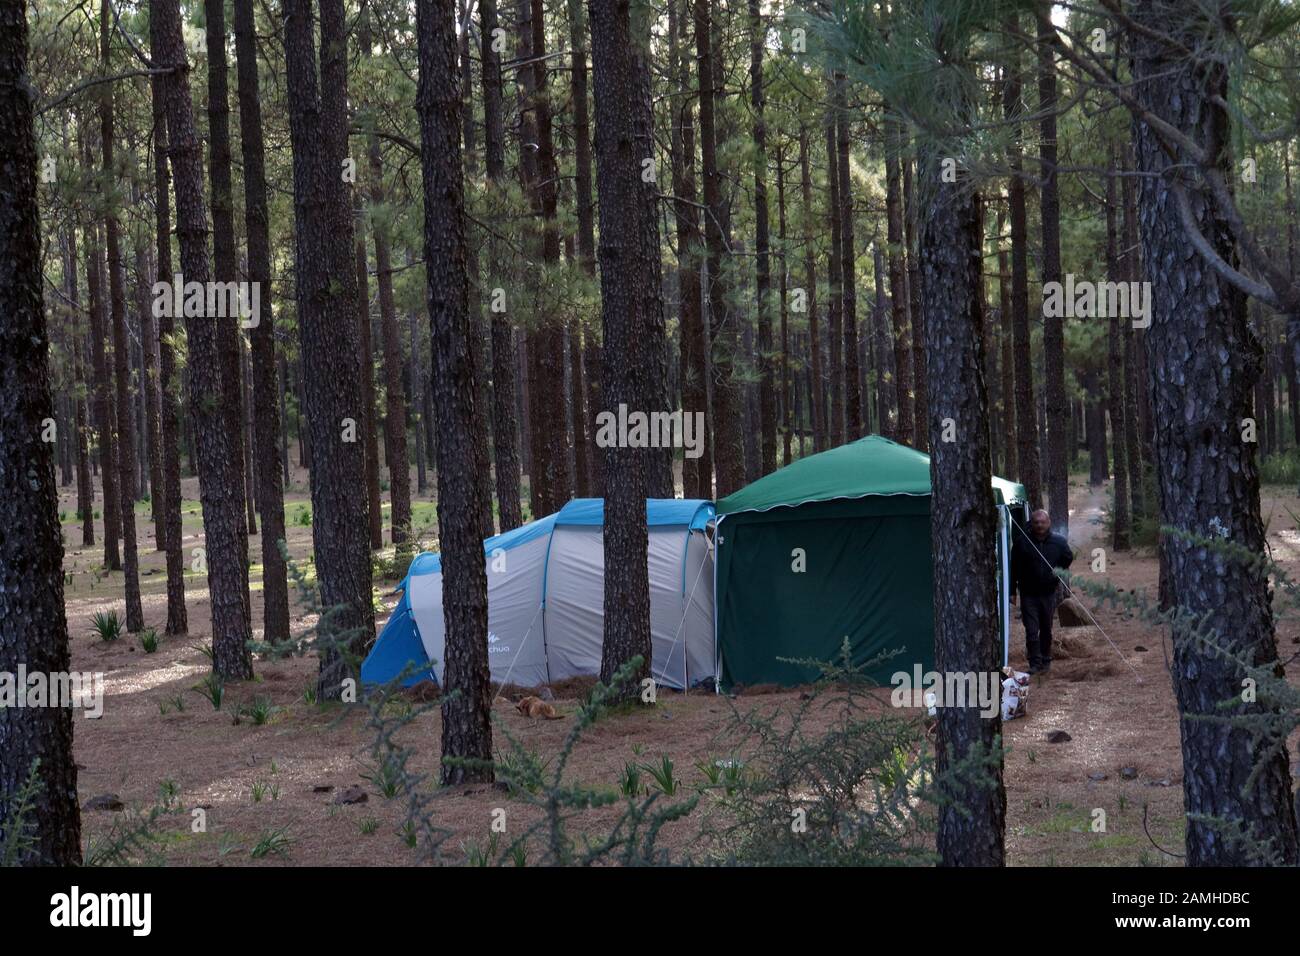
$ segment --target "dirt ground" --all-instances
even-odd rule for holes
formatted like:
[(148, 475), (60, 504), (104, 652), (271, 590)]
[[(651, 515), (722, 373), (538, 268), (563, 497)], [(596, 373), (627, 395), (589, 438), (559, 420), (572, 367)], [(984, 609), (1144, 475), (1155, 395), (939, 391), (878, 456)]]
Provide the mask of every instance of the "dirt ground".
[[(116, 794), (130, 812), (166, 803), (158, 851), (166, 862), (179, 865), (403, 865), (414, 858), (402, 834), (404, 800), (385, 798), (373, 776), (372, 739), (362, 709), (322, 708), (303, 699), (315, 680), (315, 657), (256, 663), (255, 681), (229, 686), (220, 712), (193, 688), (210, 668), (202, 647), (210, 641), (210, 612), (201, 574), (186, 574), (190, 634), (162, 638), (157, 653), (145, 654), (137, 635), (104, 645), (89, 627), (94, 612), (122, 608), (122, 574), (102, 572), (102, 543), (83, 550), (72, 488), (61, 496), (66, 542), (66, 599), (74, 670), (105, 673), (104, 713), (99, 719), (75, 718), (75, 748), (81, 801)], [(1184, 822), (1177, 713), (1167, 669), (1168, 638), (1102, 608), (1094, 613), (1100, 626), (1059, 631), (1054, 671), (1033, 681), (1027, 717), (1005, 725), (1008, 861), (1013, 865), (1180, 865)], [(581, 742), (571, 764), (574, 777), (614, 787), (627, 762), (654, 763), (667, 754), (686, 787), (704, 782), (701, 769), (725, 753), (719, 740), (733, 714), (728, 700), (712, 694), (665, 692), (656, 706), (616, 716), (598, 724)], [(535, 812), (491, 787), (468, 787), (439, 802), (436, 823), (454, 833), (444, 846), (448, 862), (464, 861), (486, 846), (494, 810), (505, 809), (508, 834), (538, 818)], [(1078, 556), (1074, 570), (1088, 574), (1092, 548), (1106, 546), (1103, 516), (1108, 492), (1072, 483), (1071, 542)], [(147, 504), (136, 510), (146, 625), (162, 630), (166, 617), (165, 562), (156, 550)], [(1300, 505), (1288, 489), (1266, 489), (1263, 508), (1275, 557), (1292, 567), (1300, 562), (1300, 538), (1288, 514)], [(571, 721), (532, 720), (501, 700), (493, 710), (500, 725), (545, 759), (557, 751)], [(296, 472), (285, 497), (289, 550), (310, 568), (311, 534), (305, 473)], [(1121, 589), (1144, 589), (1154, 595), (1158, 564), (1149, 550), (1115, 554), (1107, 548), (1107, 578)], [(441, 730), (436, 707), (404, 729), (399, 739), (417, 749), (411, 768), (435, 773)], [(186, 550), (203, 545), (196, 482), (184, 481), (183, 529)], [(83, 829), (93, 845), (129, 814), (94, 808), (83, 813)], [(799, 701), (799, 690), (736, 698), (735, 707), (787, 707)], [(254, 636), (261, 622), (259, 538), (250, 541)], [(240, 706), (261, 697), (276, 707), (265, 725), (232, 718)], [(687, 848), (697, 829), (685, 822), (669, 829), (662, 843), (670, 850)], [(1286, 621), (1278, 631), (1282, 658), (1296, 654), (1297, 627)], [(1012, 637), (1012, 664), (1024, 668), (1023, 632), (1017, 620)], [(427, 497), (416, 502), (416, 526), (433, 524), (433, 505)], [(572, 712), (575, 692), (560, 689), (555, 703), (561, 713)], [(349, 788), (361, 788), (364, 803), (337, 803)], [(206, 833), (191, 832), (195, 809), (206, 814)], [(1105, 832), (1091, 830), (1097, 809), (1105, 811)], [(1065, 730), (1070, 740), (1051, 744), (1048, 733)], [(312, 623), (296, 610), (295, 629)], [(602, 810), (592, 815), (597, 824), (613, 817)], [(385, 608), (397, 599), (380, 591)]]

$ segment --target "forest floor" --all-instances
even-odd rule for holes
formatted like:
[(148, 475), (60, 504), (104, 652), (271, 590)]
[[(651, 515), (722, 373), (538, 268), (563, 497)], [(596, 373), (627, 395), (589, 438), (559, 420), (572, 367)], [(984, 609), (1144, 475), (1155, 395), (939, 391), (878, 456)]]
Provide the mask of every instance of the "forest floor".
[[(376, 781), (365, 708), (322, 707), (304, 700), (315, 681), (315, 657), (257, 662), (254, 681), (228, 687), (220, 711), (193, 688), (209, 669), (210, 612), (201, 574), (186, 573), (190, 634), (163, 638), (156, 653), (145, 654), (136, 635), (103, 644), (89, 628), (93, 613), (122, 608), (122, 574), (102, 572), (103, 547), (81, 548), (72, 489), (62, 490), (67, 604), (73, 670), (105, 673), (103, 717), (75, 720), (75, 751), (81, 802), (110, 793), (120, 797), (128, 811), (89, 810), (83, 814), (83, 832), (93, 845), (140, 810), (165, 804), (156, 852), (172, 865), (251, 864), (400, 865), (415, 859), (404, 838), (405, 799), (386, 799)], [(1101, 628), (1060, 629), (1052, 674), (1033, 680), (1027, 717), (1005, 724), (1008, 862), (1014, 865), (1180, 865), (1183, 839), (1182, 778), (1177, 711), (1167, 670), (1168, 637), (1105, 608), (1094, 611)], [(737, 713), (793, 706), (800, 690), (729, 698), (701, 692), (661, 694), (657, 706), (611, 716), (587, 732), (569, 763), (572, 777), (616, 790), (624, 765), (672, 759), (685, 793), (705, 780), (701, 769), (727, 753), (726, 735)], [(435, 805), (436, 824), (452, 834), (443, 847), (447, 863), (465, 861), (487, 847), (494, 810), (506, 810), (507, 838), (541, 818), (539, 812), (493, 787), (458, 788)], [(1104, 519), (1109, 489), (1071, 484), (1074, 570), (1089, 577), (1092, 548), (1107, 547), (1106, 578), (1122, 590), (1144, 590), (1154, 597), (1159, 570), (1151, 549), (1115, 554), (1108, 548)], [(147, 503), (136, 510), (145, 621), (161, 633), (166, 617), (165, 557), (154, 549)], [(1289, 488), (1265, 488), (1262, 508), (1275, 558), (1286, 567), (1300, 566), (1300, 534), (1289, 516), (1300, 504)], [(572, 720), (531, 720), (498, 699), (493, 718), (525, 748), (548, 760), (559, 750)], [(310, 575), (310, 499), (300, 471), (285, 494), (289, 552)], [(398, 733), (415, 751), (409, 769), (435, 774), (441, 730), (436, 706)], [(196, 482), (184, 481), (183, 530), (186, 550), (203, 545)], [(660, 844), (671, 852), (689, 851), (700, 830), (690, 818), (667, 827)], [(415, 523), (426, 545), (433, 542), (434, 504), (426, 497), (416, 501)], [(275, 708), (263, 726), (231, 716), (259, 697)], [(1300, 625), (1282, 620), (1277, 637), (1282, 658), (1296, 654)], [(255, 558), (251, 573), (254, 628), (261, 622), (260, 563)], [(577, 689), (556, 688), (556, 706), (563, 715), (575, 710)], [(1017, 620), (1012, 635), (1012, 664), (1024, 668), (1023, 631)], [(618, 811), (606, 808), (583, 817), (597, 831), (612, 824)], [(206, 814), (206, 832), (194, 833), (191, 824), (196, 808)], [(365, 802), (339, 803), (351, 788), (359, 788)], [(1105, 811), (1105, 832), (1091, 830), (1097, 808)], [(378, 592), (385, 609), (396, 603), (385, 583)], [(1065, 743), (1049, 743), (1046, 736), (1059, 729), (1070, 735)], [(297, 609), (295, 632), (313, 623)], [(249, 553), (260, 555), (260, 539), (252, 537)]]

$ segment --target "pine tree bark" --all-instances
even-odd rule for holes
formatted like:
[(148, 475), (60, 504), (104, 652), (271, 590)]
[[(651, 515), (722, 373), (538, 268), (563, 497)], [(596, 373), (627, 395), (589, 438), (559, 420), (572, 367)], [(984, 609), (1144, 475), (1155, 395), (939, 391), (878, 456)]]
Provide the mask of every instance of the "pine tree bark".
[[(223, 373), (220, 334), (213, 316), (186, 317), (190, 414), (199, 474), (209, 591), (211, 600), (214, 673), (227, 680), (252, 677), (251, 659), (247, 644), (251, 636), (247, 599), (248, 583), (243, 485), (232, 447), (240, 432), (229, 430), (226, 412), (230, 381)], [(207, 283), (211, 276), (207, 251), (207, 210), (204, 198), (202, 153), (192, 110), (179, 7), (175, 0), (150, 0), (150, 18), (153, 59), (158, 66), (174, 68), (163, 81), (168, 119), (169, 156), (173, 171), (181, 268), (185, 282)]]
[[(1170, 157), (1149, 125), (1134, 122), (1137, 168), (1142, 174), (1138, 209), (1152, 312), (1145, 344), (1151, 373), (1155, 460), (1164, 524), (1204, 538), (1224, 538), (1257, 554), (1265, 551), (1254, 443), (1241, 441), (1241, 421), (1250, 414), (1251, 393), (1264, 354), (1247, 323), (1245, 295), (1220, 277), (1199, 254), (1191, 254), (1175, 191), (1183, 188), (1193, 223), (1224, 261), (1235, 262), (1234, 241), (1202, 184), (1171, 168), (1181, 157)], [(1206, 647), (1176, 625), (1173, 637), (1173, 679), (1179, 707), (1187, 817), (1186, 863), (1191, 866), (1248, 865), (1264, 843), (1278, 863), (1294, 866), (1300, 858), (1286, 745), (1271, 747), (1242, 723), (1276, 705), (1241, 702), (1243, 671), (1228, 652), (1265, 668), (1278, 665), (1267, 572), (1177, 536), (1164, 536), (1163, 549), (1168, 563), (1170, 598), (1203, 629), (1211, 630), (1222, 650)], [(1228, 66), (1216, 57), (1189, 61), (1180, 50), (1197, 42), (1205, 27), (1183, 8), (1172, 10), (1166, 0), (1138, 0), (1130, 9), (1135, 22), (1149, 32), (1132, 36), (1134, 91), (1154, 116), (1201, 142), (1220, 174), (1232, 179), (1231, 129), (1227, 111), (1211, 102), (1228, 98)], [(1173, 21), (1176, 52), (1154, 37), (1168, 30)], [(1239, 827), (1247, 839), (1233, 838)]]
[(790, 464), (792, 460), (792, 444), (794, 423), (791, 375), (791, 341), (788, 311), (788, 285), (789, 273), (787, 255), (787, 225), (784, 151), (778, 147), (775, 166), (776, 170), (778, 220), (778, 293), (781, 354), (779, 392), (779, 404), (780, 430), (782, 438), (782, 466)]
[(399, 551), (408, 550), (411, 535), (410, 463), (407, 447), (406, 398), (403, 372), (405, 365), (393, 291), (391, 254), (385, 205), (384, 166), (378, 140), (372, 136), (369, 147), (371, 223), (374, 246), (381, 328), (385, 390), (385, 452), (390, 484), (390, 539)]
[[(146, 231), (138, 227), (131, 233), (137, 280), (137, 296), (139, 316), (140, 362), (138, 385), (143, 408), (140, 418), (144, 452), (141, 457), (142, 475), (146, 470), (156, 551), (165, 551), (165, 533), (164, 526), (158, 382), (155, 347), (157, 340), (149, 278), (152, 272)], [(133, 203), (139, 205), (144, 201), (140, 184), (132, 184)]]
[[(419, 73), (417, 104), (421, 137), (421, 162), (425, 202), (424, 235), (437, 433), (438, 512), (443, 574), (443, 610), (446, 632), (442, 710), (442, 784), (492, 780), (492, 736), (490, 718), (486, 576), (479, 522), (488, 477), (478, 471), (479, 445), (484, 441), (474, 406), (482, 394), (475, 379), (470, 339), (478, 330), (470, 312), (463, 179), (459, 122), (460, 102), (454, 0), (429, 0), (417, 6)], [(477, 761), (466, 766), (452, 760)]]
[[(830, 300), (828, 331), (829, 383), (829, 412), (828, 435), (830, 447), (837, 447), (845, 442), (843, 343), (843, 297), (841, 240), (842, 236), (841, 218), (843, 209), (839, 195), (839, 177), (838, 148), (834, 113), (830, 112), (825, 119), (825, 139), (828, 170), (828, 210), (830, 222), (830, 244), (828, 273)], [(829, 92), (834, 100), (833, 87)]]
[[(955, 422), (958, 441), (935, 442), (931, 458), (931, 532), (934, 553), (935, 667), (939, 673), (997, 674), (1001, 662), (995, 570), (988, 558), (996, 549), (997, 520), (990, 490), (991, 475), (983, 337), (978, 288), (982, 280), (982, 234), (977, 197), (970, 182), (943, 183), (940, 147), (929, 142), (920, 149), (919, 178), (924, 187), (921, 199), (920, 263), (926, 316), (931, 429), (936, 434), (945, 418)], [(944, 706), (938, 712), (937, 768), (940, 774), (962, 761), (992, 758), (987, 780), (964, 777), (950, 803), (938, 809), (937, 848), (944, 866), (1003, 866), (1006, 798), (998, 749), (1002, 729), (1000, 713), (986, 719), (975, 706)], [(939, 48), (946, 46), (939, 22)]]
[[(382, 495), (380, 481), (378, 426), (375, 411), (374, 369), (369, 286), (369, 275), (364, 226), (359, 225), (354, 243), (358, 292), (357, 303), (363, 413), (365, 474), (369, 547), (373, 550), (383, 549)], [(358, 192), (358, 224), (364, 221)]]
[(826, 449), (826, 410), (822, 401), (824, 379), (816, 294), (817, 287), (813, 230), (815, 215), (812, 200), (812, 185), (810, 151), (810, 134), (804, 124), (800, 128), (799, 147), (803, 225), (805, 289), (809, 329), (810, 375), (810, 414), (812, 422), (814, 453)]
[(1002, 237), (1006, 234), (1006, 207), (1000, 204), (997, 218), (998, 247), (1000, 334), (1001, 359), (1000, 363), (1002, 404), (1001, 413), (1001, 423), (1003, 438), (1002, 474), (1015, 479), (1019, 472), (1017, 461), (1017, 426), (1013, 343), (1014, 335), (1013, 331), (1011, 277), (1009, 259)]
[(76, 457), (77, 512), (81, 525), (83, 547), (93, 547), (95, 543), (93, 517), (93, 485), (90, 471), (91, 465), (87, 440), (88, 420), (86, 396), (90, 393), (85, 375), (86, 365), (79, 290), (76, 230), (75, 224), (71, 224), (65, 229), (63, 241), (63, 262), (66, 290), (71, 309), (70, 351), (72, 371), (72, 395)]
[[(1047, 458), (1046, 479), (1048, 500), (1053, 532), (1064, 534), (1068, 533), (1069, 517), (1068, 486), (1070, 413), (1065, 380), (1063, 317), (1043, 314), (1044, 382), (1047, 423)], [(1062, 280), (1060, 237), (1060, 202), (1057, 172), (1058, 155), (1057, 134), (1057, 76), (1051, 46), (1040, 39), (1037, 45), (1039, 110), (1041, 115), (1039, 156), (1042, 182), (1040, 198), (1040, 211), (1042, 231), (1042, 281), (1044, 285)]]
[(278, 401), (281, 385), (277, 371), (265, 154), (256, 43), (253, 0), (233, 0), (233, 23), (235, 38), (249, 272), (249, 279), (260, 288), (258, 322), (250, 329), (252, 405), (258, 411), (254, 418), (254, 449), (249, 461), (257, 483), (257, 497), (261, 520), (261, 544), (264, 614), (264, 641), (277, 642), (289, 638), (289, 605), (286, 561), (281, 552), (281, 542), (286, 540), (282, 473), (279, 462), (282, 424)]
[(767, 138), (764, 108), (763, 56), (766, 37), (766, 27), (761, 14), (759, 0), (748, 0), (750, 55), (749, 83), (753, 149), (752, 170), (755, 223), (755, 305), (757, 317), (757, 368), (759, 380), (759, 475), (767, 475), (776, 469), (776, 398), (772, 357), (773, 339), (771, 304), (771, 272), (770, 231), (767, 178)]
[[(104, 211), (109, 295), (109, 319), (113, 344), (113, 356), (116, 397), (116, 474), (122, 536), (122, 566), (124, 581), (126, 631), (133, 634), (143, 630), (144, 624), (140, 587), (134, 504), (136, 477), (135, 441), (131, 409), (129, 338), (127, 328), (125, 284), (121, 250), (120, 222), (117, 211), (114, 127), (112, 84), (106, 84), (101, 88), (100, 111), (103, 186), (106, 202)], [(106, 0), (101, 9), (100, 58), (102, 68), (107, 75), (110, 70), (110, 9)]]
[[(121, 534), (115, 435), (115, 404), (106, 348), (106, 337), (111, 333), (105, 299), (104, 276), (104, 262), (99, 246), (100, 224), (93, 219), (87, 226), (87, 279), (92, 361), (94, 382), (94, 415), (99, 455), (99, 469), (103, 502), (104, 566), (107, 571), (122, 570), (122, 563), (119, 542)], [(84, 155), (87, 168), (94, 168), (93, 154), (87, 142)]]
[(898, 434), (898, 398), (893, 345), (895, 340), (891, 330), (890, 312), (885, 291), (886, 279), (885, 257), (880, 243), (876, 242), (873, 249), (873, 267), (875, 292), (874, 327), (873, 331), (875, 351), (877, 356), (876, 385), (879, 433), (892, 439)]
[[(1107, 408), (1111, 424), (1113, 465), (1112, 547), (1116, 550), (1127, 550), (1130, 546), (1131, 513), (1130, 509), (1127, 435), (1129, 406), (1126, 405), (1126, 384), (1128, 380), (1125, 361), (1123, 324), (1131, 324), (1113, 314), (1109, 320), (1107, 361), (1108, 371)], [(1108, 279), (1116, 283), (1126, 281), (1119, 251), (1118, 202), (1116, 183), (1117, 165), (1112, 152), (1110, 168), (1112, 174), (1106, 178), (1106, 258)]]
[(705, 255), (700, 235), (700, 218), (695, 177), (695, 126), (690, 91), (692, 87), (689, 63), (685, 48), (689, 8), (687, 0), (674, 0), (670, 3), (672, 66), (680, 95), (673, 105), (671, 140), (673, 185), (678, 267), (677, 274), (680, 305), (680, 377), (683, 414), (703, 413), (705, 424), (700, 457), (683, 459), (683, 492), (686, 497), (712, 499), (713, 448), (708, 418), (708, 338), (703, 316), (701, 270)]
[(845, 77), (841, 74), (836, 81), (837, 108), (836, 113), (837, 138), (836, 149), (838, 168), (838, 199), (840, 206), (840, 243), (842, 298), (841, 318), (845, 364), (844, 372), (845, 440), (855, 440), (862, 437), (862, 397), (856, 313), (856, 282), (853, 190), (849, 159), (850, 149), (850, 118), (847, 105)]
[(889, 246), (888, 257), (889, 288), (891, 302), (895, 384), (898, 415), (892, 438), (906, 443), (913, 441), (917, 430), (913, 417), (913, 387), (909, 308), (910, 297), (904, 252), (905, 240), (900, 153), (902, 132), (898, 121), (886, 114), (885, 121), (887, 236)]
[(355, 678), (349, 658), (358, 653), (374, 632), (366, 501), (357, 492), (365, 480), (364, 449), (357, 432), (362, 409), (359, 336), (356, 325), (357, 294), (352, 201), (342, 175), (348, 139), (346, 24), (342, 0), (320, 0), (321, 54), (318, 86), (310, 0), (285, 0), (285, 50), (291, 139), (293, 156), (298, 321), (310, 445), (313, 543), (322, 605), (335, 610), (333, 638), (351, 649), (322, 649), (317, 689), (320, 699), (339, 699), (345, 678)]
[[(1028, 235), (1022, 153), (1018, 123), (1022, 108), (1022, 80), (1018, 54), (1013, 50), (1009, 55), (1004, 91), (1004, 116), (1012, 122), (1008, 161), (1009, 170), (1008, 197), (1011, 237), (1012, 299), (1012, 325), (1014, 360), (1017, 449), (1020, 482), (1025, 486), (1029, 507), (1039, 509), (1042, 502), (1042, 477), (1040, 469), (1038, 413), (1033, 382), (1029, 321), (1028, 268)], [(1018, 31), (1019, 27), (1014, 18), (1009, 25), (1010, 32)]]
[[(228, 72), (224, 12), (224, 0), (204, 0), (207, 61), (207, 99), (209, 171), (211, 196), (213, 279), (220, 284), (239, 280), (234, 223), (233, 168), (229, 116)], [(238, 317), (211, 317), (217, 326), (222, 370), (226, 386), (223, 411), (229, 432), (228, 446), (233, 457), (232, 464), (238, 474), (245, 516), (241, 529), (243, 553), (248, 555), (248, 535), (255, 526), (255, 514), (250, 497), (244, 443), (242, 344)], [(249, 604), (247, 591), (243, 600)]]
[(909, 296), (909, 318), (911, 322), (912, 368), (914, 449), (929, 452), (929, 403), (927, 366), (925, 346), (926, 331), (916, 233), (917, 211), (913, 188), (912, 162), (907, 155), (908, 136), (905, 125), (898, 128), (899, 161), (902, 171), (907, 285)]
[[(492, 441), (500, 529), (504, 532), (522, 524), (517, 420), (515, 410), (515, 354), (512, 328), (505, 313), (490, 305), (490, 334), (492, 353)], [(505, 142), (500, 55), (493, 47), (498, 20), (496, 0), (479, 0), (481, 79), (484, 108), (485, 165), (490, 192), (495, 201), (505, 184)], [(502, 256), (494, 234), (489, 237), (489, 285), (495, 290), (503, 267)]]
[[(0, 4), (0, 168), (7, 170), (0, 192), (0, 382), (0, 474), (11, 476), (0, 502), (3, 527), (16, 533), (0, 533), (0, 671), (12, 674), (24, 665), (29, 672), (62, 673), (71, 667), (63, 585), (63, 547), (51, 444), (42, 440), (45, 421), (55, 417), (49, 381), (49, 349), (42, 291), (40, 222), (37, 198), (37, 162), (25, 2)], [(73, 755), (73, 709), (66, 707), (5, 707), (0, 707), (0, 833), (12, 830), (17, 803), (14, 796), (34, 772), (41, 786), (27, 821), (32, 844), (17, 856), (19, 865), (73, 866), (81, 863), (77, 773)]]
[[(1131, 322), (1124, 322), (1125, 401), (1128, 413), (1125, 422), (1126, 458), (1129, 470), (1130, 508), (1134, 518), (1148, 516), (1149, 504), (1146, 500), (1146, 470), (1143, 461), (1149, 461), (1142, 437), (1143, 408), (1149, 408), (1149, 379), (1146, 374), (1145, 347), (1142, 338), (1145, 334), (1134, 329)], [(1142, 279), (1141, 256), (1137, 210), (1137, 186), (1132, 176), (1124, 176), (1121, 186), (1121, 197), (1123, 205), (1123, 274), (1126, 281), (1137, 282)]]
[[(698, 68), (699, 122), (707, 263), (706, 295), (712, 370), (714, 461), (717, 497), (723, 497), (742, 487), (746, 481), (743, 427), (744, 406), (743, 392), (735, 377), (735, 364), (739, 354), (739, 340), (730, 302), (731, 281), (724, 271), (730, 267), (727, 236), (730, 230), (730, 213), (722, 194), (722, 175), (718, 163), (718, 150), (726, 142), (720, 140), (717, 119), (717, 78), (719, 53), (715, 51), (710, 0), (692, 0)], [(609, 397), (603, 398), (606, 409), (612, 407)]]
[[(558, 511), (571, 497), (573, 486), (567, 437), (563, 424), (567, 397), (564, 388), (564, 330), (547, 297), (538, 290), (534, 299), (538, 311), (535, 326), (526, 334), (530, 407), (531, 471), (529, 477), (536, 516)], [(534, 213), (540, 225), (540, 256), (543, 269), (559, 263), (561, 246), (557, 220), (558, 177), (553, 136), (553, 116), (550, 102), (543, 0), (524, 0), (529, 6), (528, 18), (519, 28), (532, 34), (528, 48), (530, 62), (520, 70), (532, 119), (532, 136), (525, 148), (532, 159), (528, 182)]]
[[(572, 108), (575, 176), (575, 200), (577, 224), (575, 239), (577, 263), (586, 275), (595, 276), (595, 248), (591, 128), (588, 91), (587, 37), (585, 15), (580, 0), (567, 0), (570, 35), (570, 88)], [(580, 498), (594, 495), (596, 460), (601, 454), (595, 443), (595, 416), (599, 409), (585, 406), (588, 396), (587, 378), (599, 375), (599, 367), (588, 363), (592, 348), (584, 346), (584, 339), (592, 336), (580, 320), (572, 320), (569, 327), (570, 402), (573, 417), (575, 492)]]
[[(663, 367), (646, 359), (664, 348), (664, 327), (656, 185), (641, 178), (641, 159), (655, 155), (648, 48), (634, 30), (630, 8), (617, 0), (590, 0), (596, 126), (599, 131), (596, 146), (603, 340), (606, 345), (602, 392), (608, 407), (650, 408), (655, 389), (663, 387), (651, 377)], [(643, 678), (652, 676), (645, 494), (655, 449), (607, 448), (605, 462), (607, 487), (603, 537), (605, 570), (604, 617), (601, 680), (609, 684), (617, 670), (637, 656), (642, 660), (633, 680), (621, 688), (621, 697), (635, 700)], [(701, 58), (701, 74), (710, 73), (704, 65), (712, 62), (706, 55)]]
[[(482, 322), (482, 291), (478, 250), (475, 243), (467, 241), (467, 268), (469, 279), (468, 306), (472, 320), (470, 347), (475, 379), (481, 390), (475, 409), (476, 413), (485, 416), (490, 401), (485, 338), (486, 329)], [(463, 154), (467, 178), (478, 179), (476, 133), (473, 103), (473, 70), (471, 54), (471, 30), (462, 28), (458, 44), (461, 74), (461, 115), (463, 135)], [(421, 423), (420, 406), (420, 388), (412, 373), (408, 388), (408, 418), (418, 433)], [(491, 498), (489, 494), (483, 500), (479, 518), (481, 535), (485, 540), (496, 534)], [(476, 466), (481, 474), (490, 475), (491, 464), (486, 441), (475, 446), (481, 456)], [(416, 342), (412, 337), (408, 367), (413, 372), (418, 364), (415, 358)], [(460, 19), (468, 18), (471, 8), (467, 2), (461, 9)], [(474, 427), (485, 434), (486, 417)], [(417, 437), (417, 458), (423, 442)], [(423, 475), (423, 465), (417, 467), (417, 475)], [(423, 488), (423, 477), (418, 479), (418, 488)], [(580, 368), (575, 377), (581, 379)]]
[[(167, 574), (167, 623), (164, 632), (169, 635), (186, 633), (188, 629), (184, 576), (186, 564), (182, 548), (179, 425), (179, 406), (181, 387), (176, 364), (174, 344), (175, 322), (168, 309), (158, 316), (159, 374), (159, 434), (162, 483), (153, 490), (160, 499)], [(167, 87), (163, 76), (156, 74), (150, 78), (153, 124), (156, 282), (171, 283), (174, 279), (172, 265), (170, 179), (168, 164)]]

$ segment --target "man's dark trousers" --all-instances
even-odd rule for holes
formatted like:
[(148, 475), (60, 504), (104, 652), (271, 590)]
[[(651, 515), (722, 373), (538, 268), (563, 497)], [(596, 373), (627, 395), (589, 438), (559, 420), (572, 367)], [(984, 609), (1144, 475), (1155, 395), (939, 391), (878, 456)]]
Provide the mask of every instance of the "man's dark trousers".
[(1022, 593), (1020, 597), (1022, 617), (1026, 632), (1027, 653), (1030, 667), (1037, 669), (1050, 665), (1051, 661), (1053, 621), (1057, 602), (1056, 594), (1054, 592), (1044, 595), (1034, 595)]

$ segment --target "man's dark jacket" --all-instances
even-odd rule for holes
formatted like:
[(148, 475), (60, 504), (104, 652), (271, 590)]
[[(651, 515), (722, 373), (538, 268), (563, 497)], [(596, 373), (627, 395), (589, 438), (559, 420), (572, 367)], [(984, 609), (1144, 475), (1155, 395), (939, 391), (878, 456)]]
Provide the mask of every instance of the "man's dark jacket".
[(1039, 540), (1027, 529), (1016, 528), (1010, 564), (1010, 577), (1011, 593), (1034, 596), (1045, 596), (1055, 593), (1059, 580), (1052, 569), (1069, 567), (1074, 557), (1065, 537), (1051, 531), (1045, 539)]

